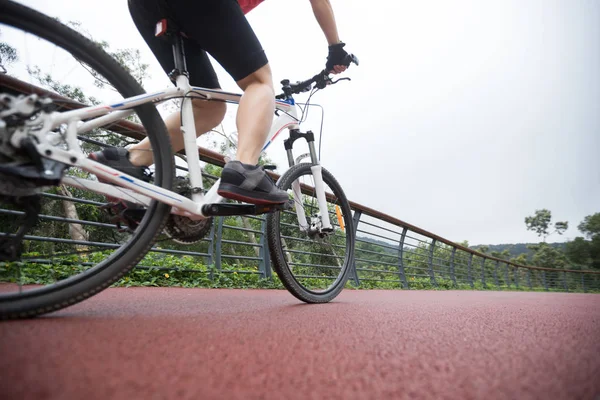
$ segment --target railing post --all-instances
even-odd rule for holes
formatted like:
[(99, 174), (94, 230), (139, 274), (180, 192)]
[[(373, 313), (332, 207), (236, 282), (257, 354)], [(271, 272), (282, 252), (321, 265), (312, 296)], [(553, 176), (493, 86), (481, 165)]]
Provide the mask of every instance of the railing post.
[(548, 287), (546, 277), (546, 271), (544, 270), (542, 271), (543, 283), (544, 287), (546, 291), (548, 291)]
[(527, 282), (530, 289), (530, 290), (532, 289), (531, 276), (531, 270), (529, 269), (527, 269)]
[(432, 285), (437, 286), (437, 284), (435, 278), (433, 267), (433, 258), (434, 250), (436, 242), (436, 239), (432, 239), (432, 241), (430, 247), (430, 252), (428, 262), (429, 271), (430, 279)]
[(266, 220), (263, 218), (261, 221), (261, 238), (259, 242), (260, 246), (259, 255), (260, 259), (259, 264), (259, 269), (262, 278), (270, 279), (272, 276), (270, 261), (270, 257), (268, 243), (266, 239)]
[(508, 270), (509, 268), (509, 264), (507, 263), (504, 265), (506, 266), (505, 273), (505, 281), (508, 288), (510, 289), (510, 283)]
[(496, 260), (496, 262), (494, 268), (494, 279), (496, 287), (499, 288), (498, 270), (499, 264), (499, 260)]
[(472, 265), (473, 253), (469, 253), (468, 268), (468, 277), (469, 283), (472, 288), (474, 288), (474, 284), (472, 274)]
[(566, 292), (569, 292), (567, 281), (567, 275), (566, 271), (563, 271), (564, 284), (564, 288)]
[(486, 288), (485, 275), (485, 264), (486, 258), (484, 257), (482, 258), (481, 269), (481, 280), (483, 288)]
[(582, 287), (584, 293), (588, 293), (587, 292), (585, 285), (585, 274), (583, 273), (581, 273), (581, 277)]
[(516, 267), (514, 268), (514, 272), (516, 288), (519, 289), (519, 284), (518, 271), (518, 267)]
[(399, 269), (400, 279), (401, 279), (403, 286), (404, 289), (410, 289), (408, 283), (405, 272), (403, 260), (403, 255), (404, 251), (403, 250), (406, 234), (408, 229), (404, 226), (401, 236), (399, 246), (399, 265), (398, 263)]
[(450, 264), (450, 268), (451, 278), (455, 286), (457, 285), (455, 273), (455, 267), (454, 263), (456, 250), (456, 247), (453, 247), (452, 250)]
[(211, 229), (209, 235), (208, 259), (207, 266), (211, 270), (213, 266), (214, 256), (215, 226), (214, 221), (213, 219), (213, 224), (211, 225)]
[[(359, 210), (355, 210), (353, 216), (353, 237), (356, 238), (358, 226), (360, 221), (360, 219), (362, 212)], [(351, 278), (352, 277), (357, 287), (360, 286), (360, 281), (357, 274), (356, 265), (355, 255), (354, 253), (352, 256)], [(355, 253), (356, 253), (356, 248), (355, 249)], [(356, 247), (356, 243), (355, 246)]]
[[(219, 272), (222, 267), (221, 261), (222, 262), (221, 256), (222, 252), (222, 243), (221, 243), (223, 227), (223, 223), (224, 217), (218, 217), (218, 221), (216, 241), (215, 263), (215, 267)], [(212, 281), (213, 277), (212, 270), (211, 268), (210, 278)]]

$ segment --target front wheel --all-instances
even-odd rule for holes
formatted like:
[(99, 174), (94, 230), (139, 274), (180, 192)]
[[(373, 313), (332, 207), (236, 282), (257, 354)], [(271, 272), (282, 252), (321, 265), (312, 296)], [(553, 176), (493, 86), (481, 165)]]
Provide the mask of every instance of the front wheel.
[[(278, 187), (293, 195), (295, 204), (303, 214), (308, 225), (304, 225), (304, 218), (295, 209), (267, 215), (267, 238), (274, 269), (285, 287), (297, 298), (308, 303), (322, 303), (331, 301), (342, 291), (348, 279), (353, 258), (354, 248), (354, 235), (352, 215), (349, 203), (340, 185), (330, 172), (322, 168), (322, 176), (325, 188), (329, 218), (333, 229), (329, 230), (323, 229), (323, 222), (319, 214), (319, 208), (315, 186), (315, 180), (310, 164), (303, 163), (292, 167), (278, 180)], [(293, 185), (295, 181), (300, 184), (300, 190), (294, 195)]]

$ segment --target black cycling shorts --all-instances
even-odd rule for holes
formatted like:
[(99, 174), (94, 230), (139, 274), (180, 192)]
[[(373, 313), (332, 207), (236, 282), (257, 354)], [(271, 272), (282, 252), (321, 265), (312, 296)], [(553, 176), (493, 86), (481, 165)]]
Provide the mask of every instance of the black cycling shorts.
[(236, 81), (243, 79), (268, 63), (264, 50), (236, 0), (128, 0), (129, 9), (133, 20), (138, 30), (167, 74), (174, 70), (174, 58), (171, 44), (164, 39), (155, 37), (156, 23), (165, 17), (175, 21), (181, 31), (185, 33), (184, 43), (186, 63), (191, 85), (209, 88), (220, 88), (217, 76), (206, 53), (211, 55)]

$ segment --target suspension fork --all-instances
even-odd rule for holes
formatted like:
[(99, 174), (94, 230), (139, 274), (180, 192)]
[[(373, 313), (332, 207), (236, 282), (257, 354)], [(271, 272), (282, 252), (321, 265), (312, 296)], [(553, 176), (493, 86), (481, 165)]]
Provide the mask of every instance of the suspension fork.
[[(314, 135), (312, 131), (302, 133), (298, 130), (290, 130), (290, 137), (284, 141), (290, 168), (295, 164), (292, 150), (294, 141), (300, 138), (304, 138), (307, 142), (309, 149), (311, 161), (311, 169), (315, 182), (315, 188), (319, 209), (319, 214), (322, 224), (322, 230), (327, 231), (333, 230), (329, 216), (329, 212), (326, 199), (324, 183), (322, 176), (322, 169), (316, 152), (314, 140)], [(299, 223), (299, 226), (302, 231), (308, 231), (310, 225), (306, 218), (303, 206), (301, 202), (301, 189), (299, 180), (295, 180), (292, 184), (294, 203)]]

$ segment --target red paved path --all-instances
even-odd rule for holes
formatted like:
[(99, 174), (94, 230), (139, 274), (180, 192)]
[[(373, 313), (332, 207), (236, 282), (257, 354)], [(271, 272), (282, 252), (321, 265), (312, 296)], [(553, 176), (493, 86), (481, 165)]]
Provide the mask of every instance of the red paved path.
[(111, 289), (79, 305), (35, 320), (0, 322), (0, 399), (295, 399), (380, 399), (384, 398), (473, 399), (600, 399), (600, 295), (531, 293), (388, 291), (346, 291), (333, 303), (322, 305), (301, 305), (285, 291), (162, 289)]

